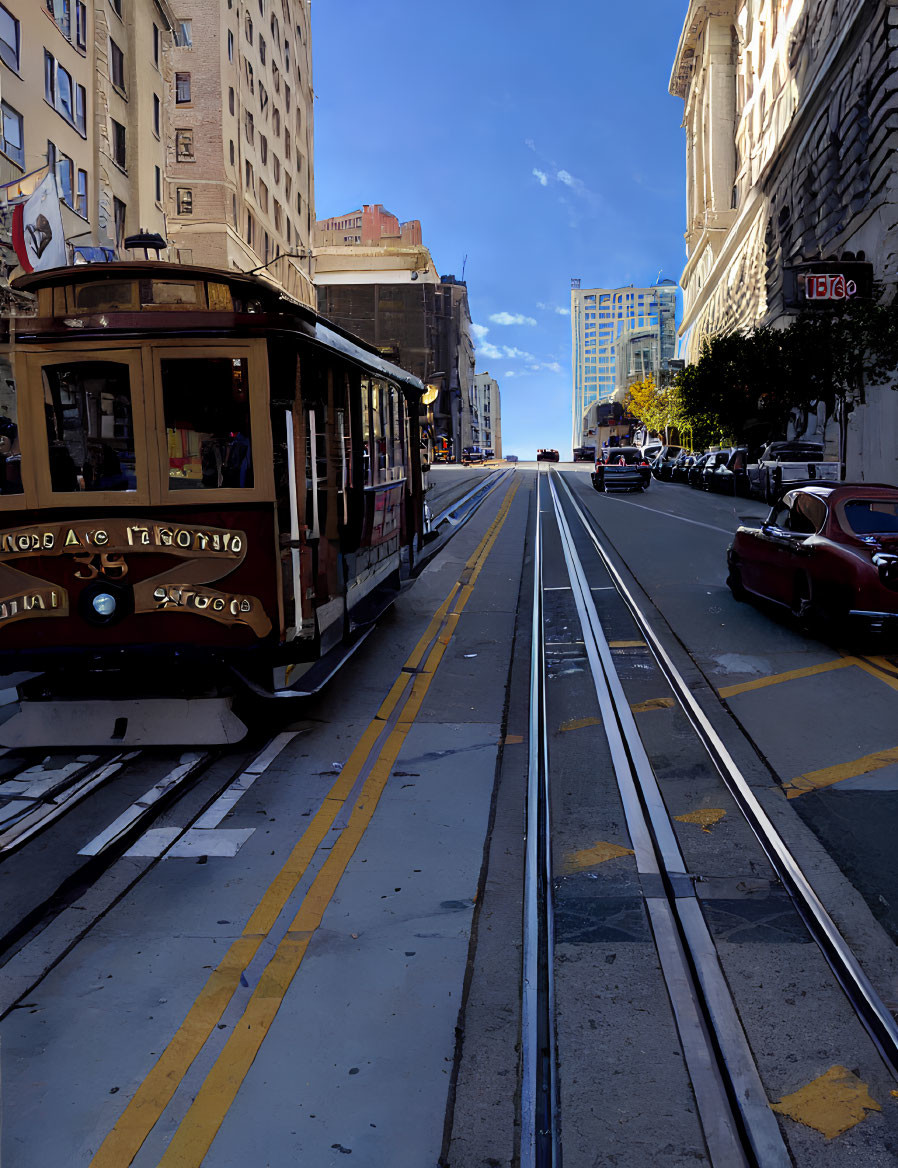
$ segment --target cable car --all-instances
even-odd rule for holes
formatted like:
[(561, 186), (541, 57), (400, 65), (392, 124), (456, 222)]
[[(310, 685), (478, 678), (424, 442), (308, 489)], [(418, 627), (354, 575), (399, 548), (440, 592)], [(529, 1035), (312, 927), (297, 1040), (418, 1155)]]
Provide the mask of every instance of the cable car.
[[(412, 567), (425, 535), (417, 405), (425, 388), (418, 379), (381, 358), (371, 347), (286, 297), (261, 277), (143, 260), (55, 269), (19, 277), (14, 287), (36, 295), (37, 315), (13, 319), (13, 379), (0, 385), (0, 671), (38, 670), (65, 696), (81, 694), (88, 679), (117, 695), (107, 711), (121, 730), (127, 693), (186, 701), (228, 681), (264, 696), (307, 694), (319, 689), (397, 595), (404, 563)], [(77, 721), (79, 702), (69, 700), (62, 713)], [(173, 725), (169, 741), (196, 741)], [(183, 705), (168, 718), (196, 717)]]

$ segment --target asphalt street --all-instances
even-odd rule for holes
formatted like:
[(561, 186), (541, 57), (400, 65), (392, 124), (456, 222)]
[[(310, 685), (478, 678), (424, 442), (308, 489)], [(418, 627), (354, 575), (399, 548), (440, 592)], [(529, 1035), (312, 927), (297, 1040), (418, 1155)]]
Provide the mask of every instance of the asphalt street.
[[(530, 629), (536, 466), (519, 463), (428, 565), (330, 687), (269, 733), (224, 754), (106, 869), (82, 868), (84, 850), (164, 771), (180, 763), (176, 752), (144, 753), (46, 831), (0, 861), (4, 912), (32, 912), (68, 878), (67, 895), (5, 954), (6, 1014), (2, 1021), (2, 1164), (109, 1168), (356, 1163), (369, 1168), (511, 1168), (518, 1163), (522, 878), (526, 823)], [(761, 609), (734, 601), (726, 587), (726, 547), (741, 516), (761, 517), (764, 506), (655, 482), (645, 494), (598, 494), (582, 465), (556, 468), (584, 509), (686, 680), (888, 1006), (898, 1003), (898, 880), (890, 849), (898, 776), (894, 714), (898, 676), (888, 657), (821, 642)], [(555, 519), (543, 501), (558, 1061), (565, 1168), (711, 1163), (680, 1032), (656, 952), (571, 593)], [(801, 1166), (887, 1165), (898, 1159), (898, 1089), (677, 705), (583, 528), (575, 539), (620, 680), (670, 815), (766, 1095), (792, 1160)], [(836, 1067), (860, 1084), (849, 1121), (836, 1133), (795, 1117), (785, 1101), (829, 1075)], [(432, 470), (431, 510), (445, 509), (485, 479), (490, 469), (442, 467)], [(212, 834), (196, 828), (233, 774), (239, 776)], [(167, 843), (193, 823), (193, 842)]]

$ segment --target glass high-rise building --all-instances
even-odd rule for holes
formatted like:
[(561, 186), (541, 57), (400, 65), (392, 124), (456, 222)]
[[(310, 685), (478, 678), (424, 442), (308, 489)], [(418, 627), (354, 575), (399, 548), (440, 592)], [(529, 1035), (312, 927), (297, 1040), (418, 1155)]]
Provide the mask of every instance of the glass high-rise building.
[(610, 401), (615, 391), (652, 373), (657, 378), (669, 359), (676, 355), (676, 283), (664, 279), (654, 286), (639, 288), (632, 286), (617, 289), (581, 288), (575, 279), (571, 289), (572, 365), (573, 380), (572, 401), (572, 447), (588, 443), (583, 431), (583, 419), (591, 403)]

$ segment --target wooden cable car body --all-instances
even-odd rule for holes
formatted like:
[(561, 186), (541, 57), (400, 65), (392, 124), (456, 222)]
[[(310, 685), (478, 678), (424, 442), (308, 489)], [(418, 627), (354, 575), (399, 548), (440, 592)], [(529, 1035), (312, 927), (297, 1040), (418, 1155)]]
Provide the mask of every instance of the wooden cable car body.
[(58, 670), (74, 675), (139, 666), (146, 677), (173, 679), (189, 663), (214, 682), (225, 667), (262, 695), (296, 694), (316, 690), (398, 593), (403, 562), (413, 562), (424, 533), (418, 419), (422, 383), (259, 278), (197, 267), (138, 262), (56, 269), (20, 278), (16, 287), (37, 294), (37, 316), (16, 320), (13, 387), (0, 402), (0, 475), (0, 670)]

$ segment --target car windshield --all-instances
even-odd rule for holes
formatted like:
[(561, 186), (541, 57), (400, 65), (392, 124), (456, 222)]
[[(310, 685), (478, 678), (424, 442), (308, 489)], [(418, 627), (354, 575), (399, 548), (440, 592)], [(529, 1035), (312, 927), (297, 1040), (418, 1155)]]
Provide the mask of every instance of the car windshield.
[(891, 534), (898, 534), (898, 500), (872, 499), (868, 500), (852, 500), (844, 503), (844, 514), (851, 531), (859, 535), (886, 533)]
[(621, 465), (619, 464), (632, 465), (637, 463), (642, 460), (641, 452), (632, 448), (616, 448), (618, 449), (609, 450), (605, 458), (606, 463), (610, 465)]

